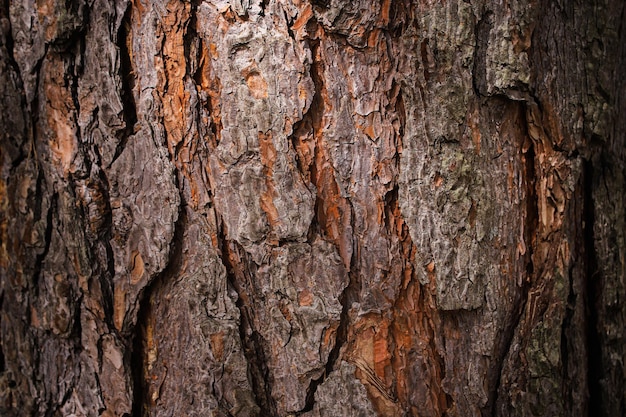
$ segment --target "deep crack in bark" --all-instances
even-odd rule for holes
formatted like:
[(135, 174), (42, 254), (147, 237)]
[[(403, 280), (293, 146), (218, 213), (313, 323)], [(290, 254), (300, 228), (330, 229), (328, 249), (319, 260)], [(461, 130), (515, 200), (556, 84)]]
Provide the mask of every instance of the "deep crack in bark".
[[(14, 55), (14, 41), (12, 33), (12, 28), (10, 18), (10, 0), (5, 0), (4, 7), (0, 11), (2, 12), (0, 15), (6, 19), (5, 35), (4, 40), (5, 44), (4, 46), (7, 52), (7, 60), (15, 75), (16, 87), (20, 94), (20, 110), (23, 114), (24, 126), (22, 133), (23, 140), (26, 141), (29, 137), (29, 121), (32, 122), (32, 119), (29, 120), (29, 115), (24, 113), (24, 109), (28, 109), (22, 76), (19, 66)], [(18, 155), (13, 158), (11, 165), (11, 172), (13, 173), (18, 166), (27, 158), (27, 152), (24, 151), (24, 142), (17, 148)], [(11, 142), (11, 137), (8, 138)]]
[[(310, 381), (305, 401), (305, 406), (297, 414), (299, 415), (313, 410), (315, 402), (315, 395), (318, 388), (334, 370), (343, 346), (347, 341), (348, 329), (350, 324), (349, 311), (353, 301), (358, 299), (360, 286), (356, 272), (356, 251), (353, 247), (350, 263), (349, 282), (340, 295), (339, 301), (342, 306), (339, 323), (335, 337), (335, 343), (328, 356), (323, 373), (320, 377)], [(320, 93), (324, 88), (323, 83), (321, 63), (317, 58), (320, 41), (318, 39), (310, 45), (313, 61), (311, 65), (311, 75), (315, 88), (314, 96), (307, 116), (310, 115), (314, 139), (316, 135), (315, 128), (320, 125), (324, 115), (324, 101)], [(315, 216), (311, 223), (319, 224), (317, 213), (320, 209), (321, 200), (318, 194), (316, 199)], [(355, 218), (350, 200), (346, 200), (351, 208), (351, 221)], [(314, 153), (318, 152), (316, 144)], [(300, 171), (304, 168), (299, 165)], [(319, 234), (323, 233), (320, 227)], [(313, 155), (315, 160), (318, 155)]]
[(324, 372), (320, 377), (311, 381), (308, 388), (304, 408), (297, 413), (299, 415), (313, 410), (315, 402), (315, 394), (318, 388), (334, 370), (341, 353), (341, 349), (347, 341), (348, 331), (350, 323), (349, 311), (351, 306), (350, 298), (358, 298), (359, 288), (359, 284), (354, 273), (350, 271), (350, 282), (340, 296), (339, 300), (342, 306), (339, 325), (336, 332), (335, 343), (329, 354), (325, 367)]
[(483, 14), (478, 22), (475, 23), (475, 33), (476, 45), (474, 49), (472, 78), (472, 82), (474, 91), (477, 96), (488, 96), (486, 73), (487, 65), (486, 63), (489, 35), (493, 26), (493, 12), (487, 9)]
[(223, 232), (223, 224), (218, 231), (218, 241), (220, 245), (221, 258), (226, 270), (227, 278), (229, 287), (233, 289), (237, 295), (236, 305), (240, 312), (239, 332), (242, 349), (247, 362), (250, 384), (254, 394), (256, 403), (260, 410), (260, 416), (278, 416), (276, 403), (272, 396), (272, 383), (264, 352), (264, 339), (254, 327), (253, 322), (254, 306), (252, 306), (247, 288), (245, 274), (251, 271), (247, 264), (245, 268), (238, 267), (243, 263), (249, 264), (242, 258), (240, 249), (235, 242), (228, 242)]
[(136, 324), (127, 341), (130, 353), (126, 359), (129, 363), (129, 373), (132, 378), (133, 394), (132, 417), (143, 417), (148, 415), (146, 407), (147, 396), (145, 379), (146, 375), (145, 368), (146, 351), (145, 341), (148, 322), (153, 319), (152, 300), (167, 281), (177, 275), (181, 268), (183, 255), (183, 242), (187, 221), (186, 209), (181, 194), (181, 203), (179, 207), (179, 213), (171, 243), (168, 262), (165, 268), (152, 279), (138, 295), (138, 310)]
[[(45, 214), (46, 218), (46, 227), (44, 237), (45, 244), (41, 253), (36, 255), (32, 278), (33, 287), (35, 299), (38, 295), (39, 290), (38, 285), (39, 280), (43, 267), (43, 263), (49, 252), (52, 239), (53, 226), (53, 222), (55, 219), (55, 214), (58, 209), (58, 194), (55, 193), (49, 197), (49, 205)], [(41, 195), (42, 191), (39, 187), (41, 181), (43, 181), (42, 175), (38, 173), (38, 178), (37, 182), (38, 186), (37, 195)], [(41, 201), (39, 201), (37, 207), (41, 208)]]
[(124, 149), (128, 139), (134, 132), (135, 125), (138, 121), (136, 105), (133, 92), (136, 78), (133, 63), (131, 58), (132, 44), (132, 24), (133, 6), (132, 2), (129, 2), (117, 33), (117, 45), (119, 49), (120, 62), (119, 75), (121, 82), (121, 87), (120, 96), (123, 107), (123, 117), (125, 124), (125, 128), (118, 132), (118, 143), (113, 157), (110, 164), (112, 165), (115, 160), (120, 156)]
[(583, 208), (583, 231), (585, 264), (586, 268), (585, 274), (586, 308), (586, 315), (587, 373), (589, 392), (589, 402), (588, 407), (589, 417), (606, 415), (602, 399), (602, 384), (603, 374), (602, 370), (603, 356), (601, 341), (598, 326), (598, 310), (597, 306), (598, 298), (601, 288), (601, 278), (598, 273), (598, 262), (595, 247), (595, 238), (594, 234), (595, 214), (593, 198), (593, 191), (595, 171), (591, 161), (585, 161), (583, 167), (584, 185)]
[[(533, 259), (534, 247), (536, 243), (536, 234), (539, 218), (538, 198), (536, 186), (536, 170), (535, 166), (536, 160), (535, 147), (526, 129), (523, 134), (529, 144), (527, 151), (523, 154), (524, 161), (523, 170), (525, 201), (524, 239), (526, 250), (524, 257), (525, 263), (525, 275), (521, 284), (521, 289), (515, 306), (512, 311), (512, 315), (507, 321), (508, 325), (503, 332), (503, 341), (496, 364), (495, 380), (489, 393), (489, 398), (486, 408), (489, 415), (495, 417), (499, 416), (497, 406), (502, 375), (507, 357), (511, 349), (513, 340), (523, 316), (535, 273)], [(523, 104), (520, 109), (522, 125), (525, 129), (529, 122), (526, 116), (527, 106)]]

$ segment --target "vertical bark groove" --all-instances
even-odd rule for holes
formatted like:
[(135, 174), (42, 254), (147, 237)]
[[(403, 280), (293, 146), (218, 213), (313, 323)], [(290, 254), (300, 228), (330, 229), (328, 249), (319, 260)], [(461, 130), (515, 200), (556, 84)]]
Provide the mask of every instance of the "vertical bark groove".
[[(47, 208), (45, 213), (38, 213), (40, 220), (45, 215), (46, 222), (45, 235), (45, 245), (41, 253), (36, 255), (32, 275), (32, 287), (34, 292), (34, 296), (37, 297), (39, 288), (39, 280), (42, 272), (43, 264), (49, 252), (51, 244), (54, 222), (56, 218), (55, 213), (57, 211), (58, 199), (58, 194), (54, 193), (50, 198), (49, 205)], [(41, 203), (36, 207), (41, 211)], [(41, 184), (38, 180), (38, 187)], [(41, 181), (43, 181), (40, 176)]]
[(319, 387), (331, 374), (336, 368), (341, 356), (341, 351), (348, 342), (348, 332), (350, 325), (350, 310), (353, 302), (358, 299), (358, 295), (360, 291), (359, 285), (355, 278), (355, 274), (351, 271), (349, 274), (350, 280), (348, 285), (343, 291), (339, 298), (340, 303), (342, 307), (338, 327), (336, 332), (335, 343), (329, 354), (325, 365), (323, 374), (318, 378), (312, 379), (307, 390), (305, 405), (296, 415), (300, 415), (312, 411), (315, 404), (315, 395)]
[(167, 282), (176, 279), (183, 261), (183, 240), (185, 235), (187, 216), (185, 207), (181, 204), (172, 241), (167, 265), (137, 296), (138, 311), (133, 333), (124, 336), (130, 349), (127, 357), (129, 374), (132, 379), (132, 417), (144, 417), (149, 416), (147, 381), (150, 376), (147, 364), (148, 357), (146, 343), (148, 342), (147, 335), (148, 329), (158, 325), (155, 321), (154, 306), (163, 295), (161, 291)]
[(272, 383), (264, 352), (265, 343), (253, 324), (255, 321), (251, 316), (254, 312), (248, 293), (252, 289), (248, 288), (251, 278), (246, 277), (246, 269), (242, 268), (242, 262), (246, 262), (241, 256), (236, 243), (227, 241), (222, 231), (219, 238), (221, 248), (222, 260), (225, 266), (228, 279), (228, 285), (234, 290), (237, 295), (236, 305), (240, 313), (239, 334), (251, 381), (252, 389), (254, 393), (256, 402), (260, 409), (260, 415), (275, 416), (277, 414), (275, 401), (272, 397)]
[(119, 74), (121, 85), (120, 95), (122, 100), (125, 129), (119, 131), (118, 143), (113, 157), (110, 164), (113, 164), (123, 151), (129, 138), (135, 131), (135, 126), (138, 120), (134, 94), (136, 75), (131, 56), (132, 50), (132, 37), (133, 7), (132, 2), (129, 1), (117, 32), (117, 46), (119, 50), (120, 59)]
[(533, 261), (533, 254), (537, 243), (538, 213), (538, 203), (536, 173), (536, 161), (535, 146), (528, 132), (527, 105), (520, 105), (521, 118), (525, 135), (522, 145), (524, 193), (525, 206), (523, 211), (524, 219), (524, 239), (525, 243), (524, 266), (523, 271), (525, 275), (519, 278), (519, 286), (520, 292), (510, 320), (503, 333), (504, 342), (498, 356), (496, 377), (490, 396), (488, 408), (488, 415), (495, 417), (500, 415), (497, 407), (499, 391), (501, 387), (501, 380), (505, 367), (507, 356), (510, 354), (515, 335), (519, 328), (527, 302), (532, 283), (536, 279)]
[(476, 46), (474, 54), (474, 64), (472, 82), (473, 80), (473, 88), (476, 95), (485, 97), (488, 95), (487, 90), (487, 77), (486, 72), (487, 66), (486, 62), (487, 58), (487, 51), (490, 31), (493, 29), (493, 24), (492, 20), (493, 16), (493, 12), (489, 10), (486, 10), (475, 25), (475, 30)]
[(583, 172), (584, 180), (583, 219), (584, 249), (586, 260), (586, 288), (587, 342), (588, 356), (587, 360), (589, 395), (589, 417), (597, 415), (602, 416), (608, 416), (602, 401), (601, 382), (604, 376), (602, 371), (603, 355), (598, 329), (598, 295), (601, 290), (600, 283), (598, 279), (597, 259), (595, 251), (594, 238), (594, 225), (595, 221), (593, 200), (592, 195), (594, 171), (591, 161), (586, 161)]

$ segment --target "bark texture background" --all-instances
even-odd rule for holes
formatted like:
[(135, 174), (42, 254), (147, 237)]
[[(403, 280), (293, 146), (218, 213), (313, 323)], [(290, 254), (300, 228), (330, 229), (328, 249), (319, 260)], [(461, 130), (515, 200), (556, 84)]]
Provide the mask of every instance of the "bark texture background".
[(296, 416), (622, 416), (626, 414), (626, 221), (626, 38), (624, 1), (450, 0), (189, 0), (6, 0), (0, 6), (0, 414), (6, 416)]

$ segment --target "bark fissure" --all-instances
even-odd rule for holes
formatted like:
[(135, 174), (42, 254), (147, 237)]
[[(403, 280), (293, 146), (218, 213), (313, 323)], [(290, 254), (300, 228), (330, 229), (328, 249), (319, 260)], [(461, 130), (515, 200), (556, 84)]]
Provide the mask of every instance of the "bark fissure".
[[(496, 380), (492, 390), (490, 392), (488, 406), (488, 415), (495, 417), (499, 417), (497, 406), (499, 393), (506, 360), (511, 350), (513, 340), (521, 322), (528, 298), (528, 293), (531, 287), (530, 282), (525, 282), (522, 288), (522, 292), (520, 298), (514, 311), (510, 326), (509, 324), (503, 333), (503, 347), (498, 355), (496, 369)], [(527, 274), (532, 275), (532, 261), (527, 264)]]
[[(324, 115), (325, 105), (321, 94), (323, 86), (321, 64), (318, 59), (320, 44), (320, 40), (313, 40), (310, 45), (310, 49), (313, 62), (311, 64), (310, 73), (314, 86), (314, 95), (309, 109), (306, 116), (301, 122), (305, 122), (309, 118), (311, 125), (311, 131), (314, 143), (313, 150), (312, 162), (309, 170), (312, 182), (319, 188), (319, 184), (316, 184), (317, 174), (317, 166), (316, 162), (320, 151), (318, 148), (317, 137), (320, 134), (321, 126)], [(318, 233), (323, 236), (322, 226), (318, 214), (321, 209), (321, 199), (318, 191), (315, 197), (314, 210), (314, 214), (309, 231), (309, 236), (313, 236), (314, 233)], [(301, 160), (297, 155), (297, 163), (302, 172)], [(297, 148), (296, 143), (292, 142), (296, 150)]]
[(493, 12), (487, 9), (475, 25), (475, 34), (476, 44), (474, 51), (472, 82), (474, 91), (477, 96), (488, 96), (487, 85), (487, 62), (487, 51), (489, 36), (493, 26)]
[(190, 8), (188, 20), (182, 24), (186, 25), (183, 38), (184, 42), (183, 44), (186, 68), (186, 75), (194, 79), (195, 76), (198, 70), (198, 59), (202, 45), (202, 41), (198, 34), (197, 10), (202, 1), (194, 0), (190, 4)]
[(339, 299), (342, 306), (340, 317), (339, 325), (336, 332), (335, 343), (329, 354), (324, 368), (324, 372), (319, 378), (311, 380), (307, 392), (305, 406), (296, 414), (300, 414), (312, 411), (315, 404), (315, 395), (319, 386), (324, 382), (335, 369), (336, 364), (340, 357), (342, 347), (348, 342), (348, 332), (350, 324), (350, 320), (349, 311), (353, 302), (348, 300), (357, 299), (360, 289), (354, 273), (350, 271), (349, 276), (350, 280), (348, 285), (342, 293)]
[[(329, 353), (321, 376), (310, 381), (304, 407), (296, 414), (300, 415), (312, 411), (315, 405), (315, 395), (319, 387), (330, 375), (335, 369), (337, 363), (340, 358), (342, 348), (348, 341), (348, 331), (350, 324), (349, 311), (353, 301), (357, 300), (360, 289), (356, 271), (356, 257), (357, 250), (353, 248), (348, 274), (349, 282), (339, 297), (339, 301), (342, 307), (333, 347)], [(321, 156), (318, 152), (324, 152), (318, 147), (323, 146), (317, 139), (322, 135), (322, 123), (325, 111), (325, 105), (322, 93), (324, 86), (322, 62), (319, 58), (321, 45), (320, 40), (316, 39), (309, 44), (313, 60), (310, 70), (311, 77), (314, 85), (314, 94), (312, 102), (306, 116), (296, 125), (299, 129), (301, 123), (306, 127), (309, 123), (315, 143), (310, 175), (314, 184), (319, 181), (320, 172), (317, 172), (316, 162)], [(319, 214), (323, 209), (323, 199), (319, 192), (320, 184), (316, 184), (318, 191), (315, 204), (314, 215), (310, 229), (324, 236), (324, 226), (320, 222)], [(353, 227), (354, 211), (350, 201), (346, 200), (350, 207), (351, 212), (350, 216), (351, 227)], [(302, 163), (298, 157), (298, 167), (301, 172), (305, 172)], [(295, 149), (296, 144), (292, 142)], [(294, 133), (297, 131), (294, 126)]]
[(311, 0), (311, 4), (315, 6), (327, 9), (331, 7), (331, 1), (329, 0)]
[(283, 11), (283, 15), (285, 20), (288, 36), (294, 41), (296, 41), (296, 38), (292, 28), (293, 21), (289, 17), (286, 11), (284, 9)]
[[(73, 344), (73, 353), (78, 357), (83, 350), (81, 343), (81, 335), (82, 331), (80, 317), (84, 296), (81, 294), (76, 301), (76, 307), (74, 310), (73, 328), (67, 338), (68, 342), (69, 343)], [(65, 392), (60, 402), (56, 403), (51, 402), (47, 411), (48, 415), (51, 417), (59, 415), (58, 412), (69, 402), (74, 391), (78, 385), (80, 374), (80, 372), (73, 371), (72, 379), (65, 388)], [(72, 363), (72, 366), (78, 367), (78, 364)]]
[(138, 121), (138, 115), (134, 95), (134, 91), (136, 78), (134, 65), (132, 59), (132, 31), (133, 3), (129, 2), (121, 22), (117, 35), (117, 43), (120, 59), (119, 72), (119, 76), (121, 84), (120, 95), (123, 107), (123, 119), (125, 124), (125, 128), (118, 132), (118, 143), (113, 157), (110, 164), (111, 166), (122, 153), (130, 136), (134, 133), (135, 125)]
[[(75, 110), (74, 117), (76, 121), (80, 118), (80, 109), (81, 109), (79, 97), (78, 86), (81, 68), (73, 63), (82, 56), (80, 50), (76, 55), (72, 54), (72, 60), (68, 66), (69, 73), (67, 82), (68, 82), (73, 105)], [(77, 138), (78, 146), (84, 149), (86, 145), (82, 139), (82, 134), (81, 129), (76, 129), (75, 133)], [(85, 165), (87, 165), (85, 175), (91, 170), (91, 160), (88, 158), (84, 158)], [(79, 42), (83, 43), (80, 39)]]
[[(399, 187), (395, 178), (394, 182), (394, 187), (385, 194), (385, 226), (388, 233), (393, 234), (397, 237), (400, 248), (401, 259), (403, 263), (402, 273), (397, 296), (392, 307), (393, 316), (389, 327), (398, 331), (406, 331), (403, 327), (399, 320), (399, 316), (405, 314), (413, 314), (419, 308), (413, 304), (413, 309), (408, 309), (404, 306), (412, 295), (409, 292), (409, 286), (421, 286), (416, 276), (414, 268), (412, 264), (415, 248), (407, 226), (402, 216), (399, 204)], [(399, 362), (401, 357), (398, 350), (399, 342), (396, 332), (391, 332), (392, 351), (394, 352), (394, 359)], [(398, 376), (396, 375), (394, 394), (392, 400), (404, 402), (405, 407), (409, 402), (408, 398), (400, 398), (398, 384)], [(432, 333), (428, 339), (428, 345), (432, 353), (436, 352)], [(422, 304), (421, 310), (423, 310), (423, 303), (422, 292), (420, 290), (418, 304)], [(400, 215), (401, 226), (398, 228), (396, 215)], [(396, 154), (399, 173), (399, 155)], [(399, 135), (398, 142), (402, 142), (402, 135)], [(437, 364), (443, 369), (443, 364), (441, 361)], [(403, 392), (404, 395), (408, 394)]]
[[(32, 131), (32, 135), (30, 135), (32, 139), (32, 150), (35, 160), (38, 161), (41, 156), (37, 147), (40, 137), (39, 116), (40, 118), (39, 94), (35, 94), (29, 104), (30, 123)], [(48, 53), (48, 44), (46, 44), (44, 48), (44, 52), (34, 65), (33, 71), (35, 75), (34, 91), (39, 91), (41, 80), (41, 70), (44, 61)]]
[[(145, 328), (151, 312), (149, 293), (140, 305), (139, 311), (137, 317), (137, 323), (135, 327), (135, 334), (132, 340), (130, 352), (129, 366), (133, 384), (133, 392), (132, 417), (145, 417), (145, 406), (147, 394), (145, 379), (146, 378), (144, 364), (146, 352), (145, 347)], [(101, 357), (102, 352), (102, 348), (98, 348), (99, 352)], [(102, 363), (102, 359), (100, 356), (100, 363)]]
[(240, 312), (239, 327), (239, 336), (245, 359), (246, 359), (251, 386), (257, 405), (260, 409), (260, 416), (278, 416), (275, 401), (272, 396), (272, 384), (269, 369), (265, 355), (265, 343), (262, 336), (254, 327), (254, 320), (252, 316), (254, 312), (254, 307), (251, 303), (247, 281), (250, 282), (250, 278), (245, 275), (251, 270), (241, 263), (249, 264), (236, 242), (228, 241), (223, 230), (223, 222), (218, 231), (218, 241), (220, 245), (221, 258), (226, 270), (228, 285), (237, 295), (236, 306)]
[(585, 275), (586, 304), (585, 308), (587, 329), (587, 372), (589, 392), (589, 400), (588, 413), (589, 417), (607, 415), (602, 400), (602, 385), (603, 373), (602, 369), (603, 355), (598, 326), (598, 309), (596, 304), (601, 287), (600, 277), (598, 273), (594, 231), (595, 218), (592, 192), (594, 183), (594, 177), (595, 173), (591, 161), (585, 161), (583, 170), (584, 182), (583, 209), (583, 227), (585, 263), (586, 268)]
[(48, 207), (45, 215), (46, 219), (45, 238), (45, 244), (41, 253), (36, 255), (33, 271), (32, 280), (35, 297), (37, 297), (39, 290), (39, 282), (43, 268), (43, 264), (50, 250), (53, 231), (53, 223), (56, 218), (56, 213), (58, 210), (58, 194), (54, 193), (50, 198)]
[(260, 3), (260, 10), (259, 14), (261, 17), (265, 17), (266, 9), (269, 2), (269, 0), (261, 0)]
[(309, 167), (305, 166), (304, 162), (301, 157), (298, 151), (298, 134), (306, 135), (306, 131), (312, 130), (311, 115), (310, 113), (314, 111), (313, 108), (315, 101), (315, 97), (309, 109), (303, 116), (302, 119), (294, 124), (291, 136), (289, 137), (292, 148), (293, 148), (296, 165), (300, 174), (303, 179), (303, 183), (308, 187), (308, 181), (305, 177), (310, 173)]
[(527, 105), (521, 105), (520, 109), (524, 137), (520, 146), (527, 146), (526, 151), (522, 147), (523, 163), (524, 199), (525, 203), (524, 212), (524, 230), (525, 252), (524, 256), (525, 262), (524, 275), (521, 279), (520, 293), (512, 313), (511, 319), (504, 331), (502, 348), (498, 355), (496, 369), (496, 379), (490, 392), (488, 405), (489, 415), (495, 417), (499, 416), (497, 406), (499, 393), (506, 360), (511, 350), (514, 338), (519, 329), (525, 310), (532, 284), (535, 280), (535, 270), (533, 260), (534, 249), (536, 244), (536, 235), (539, 219), (536, 170), (535, 164), (537, 163), (535, 151), (535, 145), (528, 134)]
[(128, 373), (132, 379), (133, 398), (132, 403), (132, 417), (144, 417), (148, 415), (147, 404), (149, 400), (146, 380), (148, 376), (146, 366), (147, 357), (146, 342), (147, 329), (150, 325), (150, 321), (154, 321), (153, 300), (158, 300), (159, 291), (163, 288), (164, 284), (178, 275), (183, 262), (183, 245), (184, 237), (187, 226), (187, 220), (186, 207), (181, 196), (181, 201), (168, 256), (168, 261), (164, 269), (153, 278), (137, 295), (137, 301), (138, 309), (136, 321), (131, 333), (128, 334), (126, 341), (128, 345), (128, 355), (126, 359), (128, 366)]
[(575, 265), (572, 265), (568, 272), (567, 285), (568, 283), (568, 294), (565, 308), (565, 312), (561, 327), (560, 349), (562, 365), (561, 376), (563, 383), (563, 390), (562, 395), (564, 408), (570, 416), (573, 392), (573, 388), (572, 383), (576, 383), (570, 379), (570, 352), (574, 343), (569, 334), (572, 330), (577, 296), (574, 289), (574, 271)]
[[(116, 329), (114, 322), (113, 291), (113, 285), (115, 274), (115, 259), (112, 244), (111, 246), (113, 220), (112, 218), (111, 199), (109, 191), (110, 187), (108, 179), (104, 171), (98, 170), (103, 186), (103, 198), (106, 204), (106, 215), (103, 227), (103, 231), (100, 236), (103, 240), (91, 246), (100, 244), (104, 251), (102, 258), (100, 258), (102, 271), (96, 278), (99, 282), (102, 293), (102, 297), (101, 301), (104, 312), (104, 320), (109, 329)], [(95, 248), (96, 252), (101, 253), (101, 249)]]
[[(1, 336), (0, 338), (0, 373), (4, 372), (6, 368), (5, 356), (4, 351), (2, 340)], [(3, 289), (1, 290), (0, 291), (0, 311), (3, 311), (4, 298), (5, 294)], [(1, 329), (3, 324), (2, 321), (2, 315), (0, 315), (0, 327)], [(11, 384), (11, 379), (7, 384)]]
[(7, 51), (8, 55), (8, 61), (15, 73), (19, 78), (21, 83), (21, 73), (18, 65), (14, 55), (14, 43), (10, 18), (10, 6), (11, 0), (5, 0), (3, 9), (1, 17), (6, 19), (6, 26), (3, 33), (4, 37), (5, 47)]
[[(10, 19), (10, 0), (5, 0), (0, 18), (3, 18), (6, 26), (3, 28), (4, 42), (4, 46), (7, 53), (7, 60), (15, 75), (16, 79), (12, 79), (17, 82), (17, 87), (21, 96), (21, 108), (13, 111), (21, 111), (24, 115), (25, 122), (28, 117), (25, 110), (27, 108), (26, 97), (24, 93), (24, 84), (21, 71), (15, 58), (14, 51), (15, 45), (13, 37), (11, 20)], [(28, 157), (28, 153), (24, 148), (23, 143), (18, 148), (18, 155), (13, 158), (11, 165), (11, 171), (13, 174), (18, 166)], [(29, 138), (29, 127), (28, 123), (24, 123), (24, 131), (15, 133), (21, 134), (22, 140)]]

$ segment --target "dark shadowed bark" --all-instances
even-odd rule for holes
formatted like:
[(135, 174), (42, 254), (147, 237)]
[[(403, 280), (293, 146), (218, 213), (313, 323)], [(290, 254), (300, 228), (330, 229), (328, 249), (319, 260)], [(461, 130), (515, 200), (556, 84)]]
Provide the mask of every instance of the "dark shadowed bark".
[(0, 406), (1, 416), (553, 416), (622, 416), (626, 414), (626, 192), (626, 21), (624, 1), (448, 0), (132, 0), (7, 0), (0, 2)]

